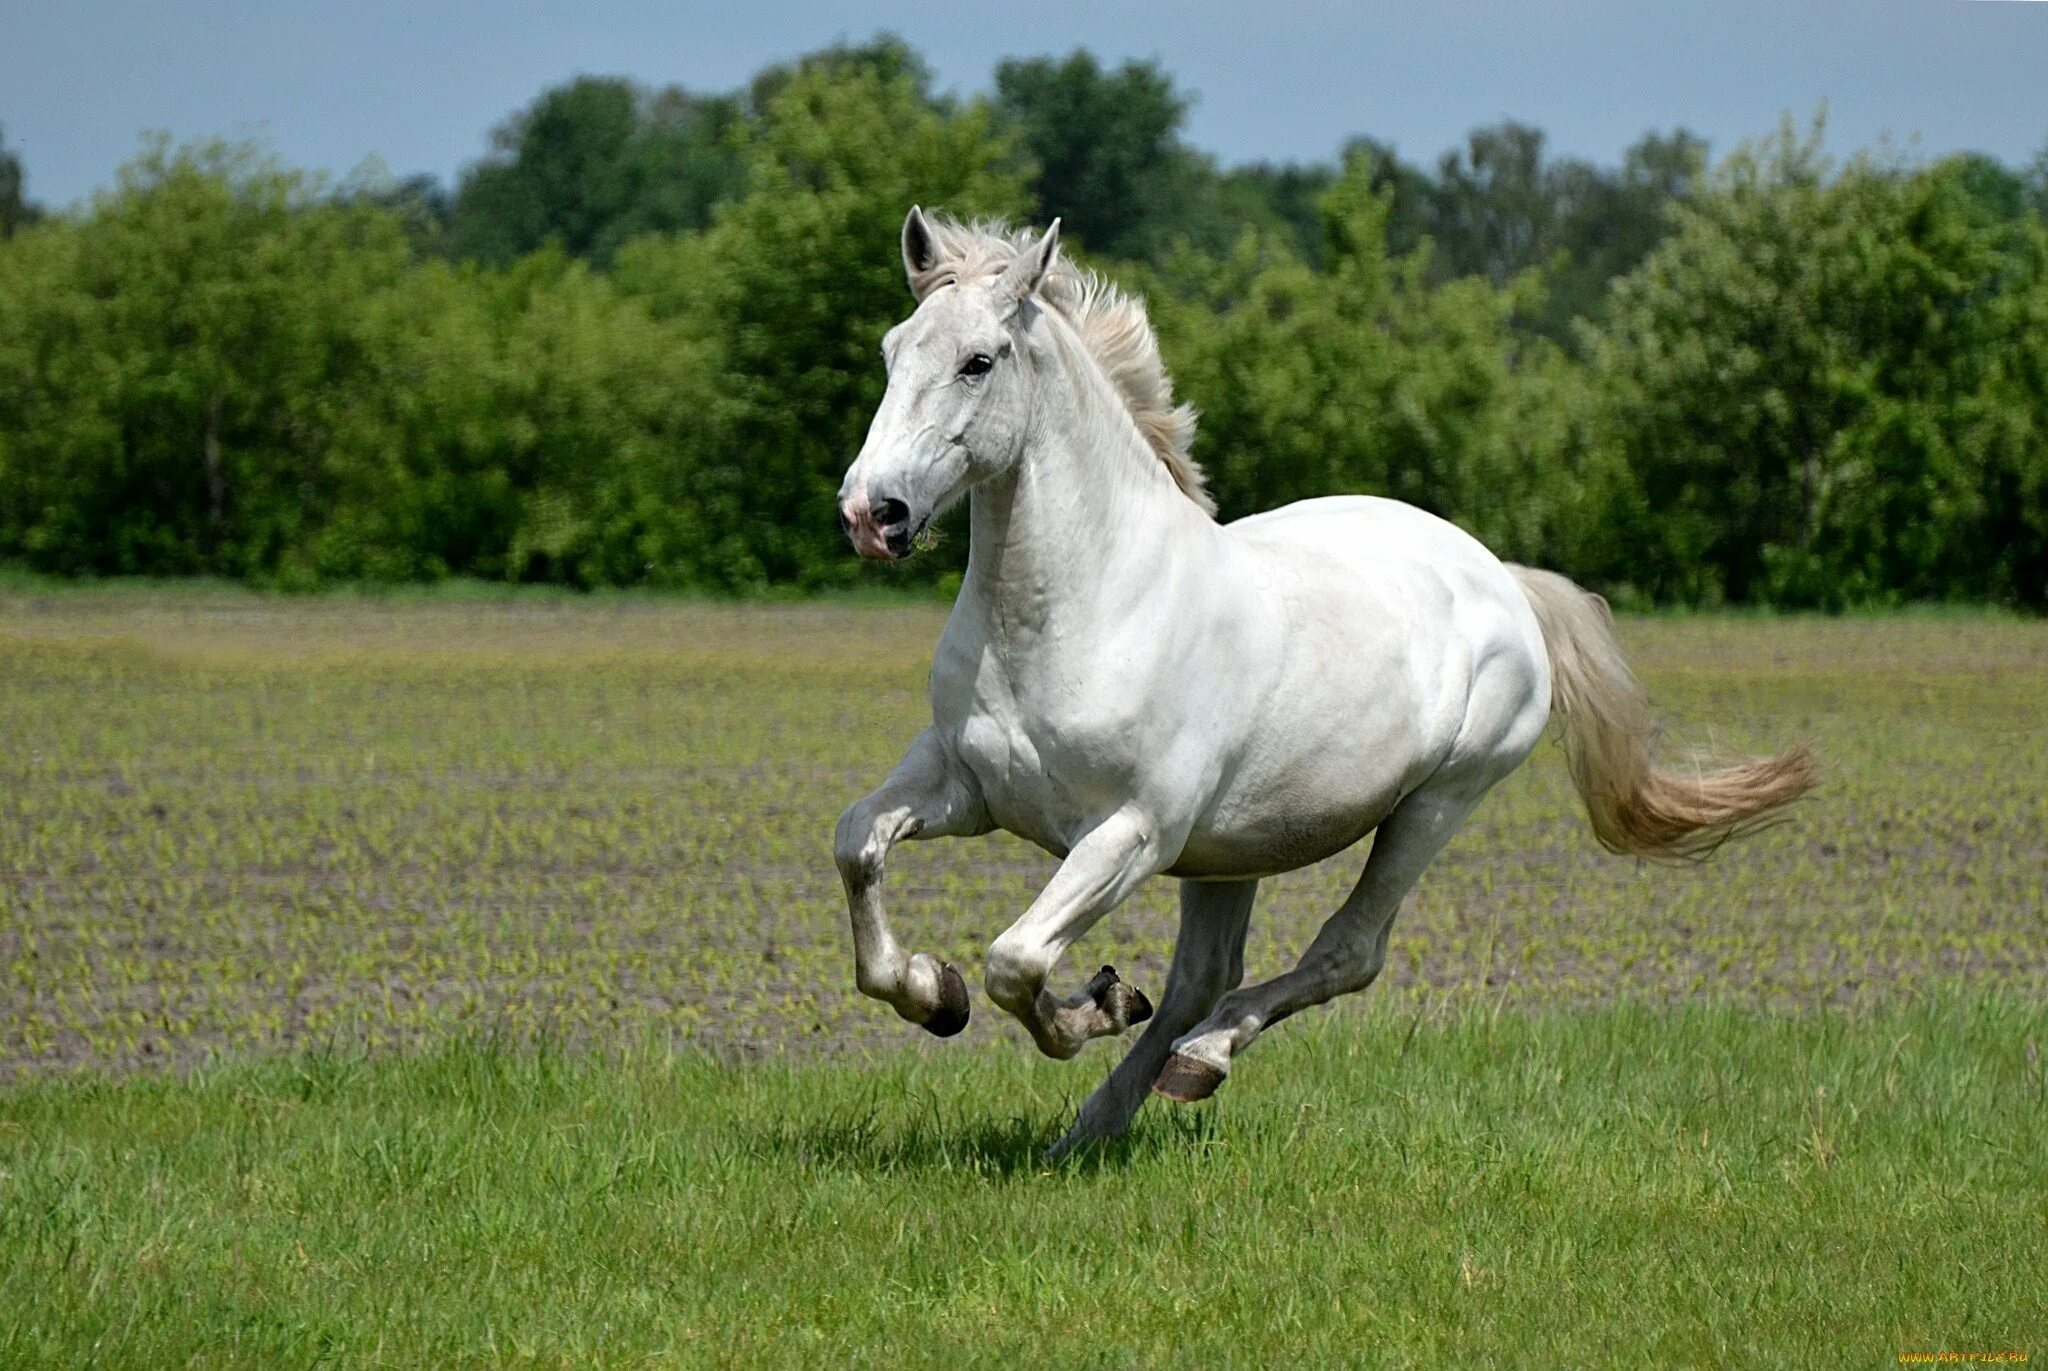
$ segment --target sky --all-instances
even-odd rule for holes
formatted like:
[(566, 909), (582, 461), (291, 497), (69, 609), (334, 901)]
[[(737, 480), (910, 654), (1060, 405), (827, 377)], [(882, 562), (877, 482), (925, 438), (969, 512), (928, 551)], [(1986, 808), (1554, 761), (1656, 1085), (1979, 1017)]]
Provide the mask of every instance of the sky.
[(1426, 163), (1478, 125), (1510, 116), (1545, 128), (1556, 152), (1609, 162), (1645, 131), (1684, 125), (1708, 137), (1716, 154), (1827, 104), (1830, 148), (1844, 152), (1888, 137), (1933, 156), (1967, 147), (2022, 164), (2048, 144), (2048, 0), (1634, 0), (1411, 0), (1399, 5), (1323, 0), (1176, 0), (1139, 6), (1107, 0), (848, 5), (812, 0), (741, 0), (741, 4), (382, 0), (346, 4), (269, 0), (0, 0), (0, 127), (25, 166), (31, 199), (63, 206), (106, 184), (148, 131), (264, 139), (292, 164), (344, 174), (374, 157), (393, 175), (427, 172), (448, 181), (487, 150), (488, 130), (547, 86), (587, 72), (710, 91), (734, 88), (763, 65), (831, 43), (893, 30), (927, 56), (943, 87), (965, 94), (988, 89), (1000, 58), (1091, 50), (1104, 60), (1157, 59), (1196, 100), (1186, 136), (1225, 161), (1330, 159), (1350, 136), (1367, 133)]

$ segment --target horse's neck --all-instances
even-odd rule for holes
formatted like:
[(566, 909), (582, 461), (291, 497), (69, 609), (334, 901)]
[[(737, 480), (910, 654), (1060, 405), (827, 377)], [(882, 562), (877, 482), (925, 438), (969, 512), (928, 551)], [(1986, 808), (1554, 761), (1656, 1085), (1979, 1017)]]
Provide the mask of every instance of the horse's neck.
[(1044, 406), (1033, 440), (1011, 471), (976, 490), (971, 498), (969, 569), (962, 595), (976, 596), (985, 622), (1002, 647), (1029, 651), (1051, 644), (1084, 644), (1101, 632), (1116, 632), (1119, 620), (1146, 597), (1166, 593), (1167, 569), (1216, 535), (1216, 526), (1174, 486), (1123, 411), (1120, 401), (1091, 369), (1079, 383)]

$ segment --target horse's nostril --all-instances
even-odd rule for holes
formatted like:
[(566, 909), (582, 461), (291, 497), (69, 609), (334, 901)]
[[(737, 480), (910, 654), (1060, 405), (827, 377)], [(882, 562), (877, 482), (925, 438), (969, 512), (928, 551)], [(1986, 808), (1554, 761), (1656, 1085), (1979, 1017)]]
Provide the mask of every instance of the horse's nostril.
[(883, 499), (873, 503), (871, 507), (872, 516), (877, 526), (885, 530), (909, 522), (909, 509), (905, 502), (895, 499)]
[(842, 507), (838, 512), (838, 522), (843, 535), (851, 536), (852, 530), (852, 523)]

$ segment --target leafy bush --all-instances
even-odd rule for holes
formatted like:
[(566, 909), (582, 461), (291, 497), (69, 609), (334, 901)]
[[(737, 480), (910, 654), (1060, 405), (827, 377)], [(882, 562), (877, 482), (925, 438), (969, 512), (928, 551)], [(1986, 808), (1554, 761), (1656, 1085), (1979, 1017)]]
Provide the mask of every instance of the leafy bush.
[(1711, 189), (1677, 212), (1677, 230), (1637, 271), (1615, 283), (1609, 324), (1590, 335), (1590, 377), (1622, 478), (1608, 500), (1612, 519), (1629, 530), (1624, 553), (1596, 567), (1606, 578), (1634, 582), (1658, 598), (1835, 606), (1912, 598), (2014, 598), (2040, 606), (2048, 573), (2048, 408), (2048, 237), (2033, 216), (2000, 217), (1974, 192), (1965, 160), (1915, 170), (1863, 157), (1832, 175), (1815, 134), (1800, 138), (1788, 127), (1775, 141), (1739, 152), (1719, 169)]

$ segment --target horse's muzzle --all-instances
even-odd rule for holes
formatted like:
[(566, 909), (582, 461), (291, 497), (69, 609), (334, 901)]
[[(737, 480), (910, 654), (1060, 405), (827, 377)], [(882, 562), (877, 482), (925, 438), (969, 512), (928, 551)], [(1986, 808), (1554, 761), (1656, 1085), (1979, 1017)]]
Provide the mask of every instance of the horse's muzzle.
[(899, 499), (885, 498), (870, 502), (865, 491), (859, 491), (846, 501), (840, 509), (840, 524), (861, 557), (876, 560), (900, 560), (912, 553), (915, 533), (907, 504)]

